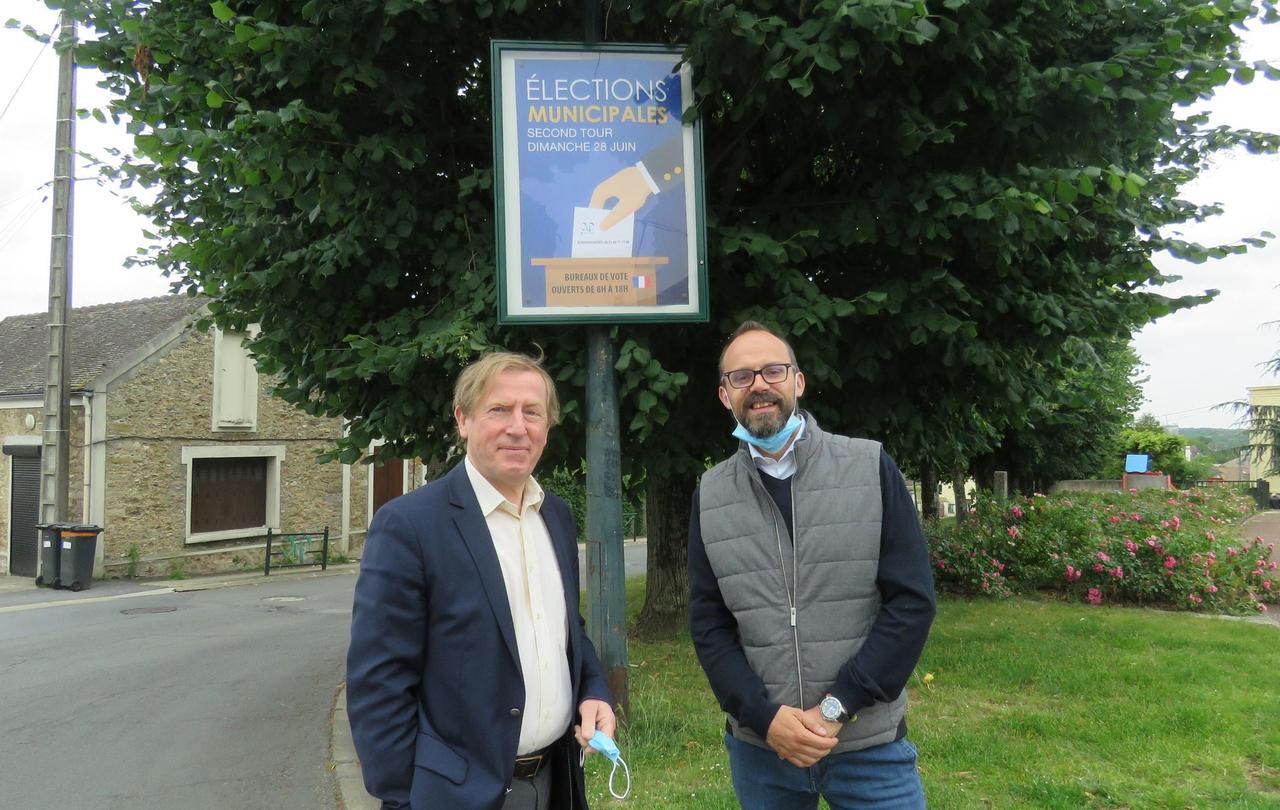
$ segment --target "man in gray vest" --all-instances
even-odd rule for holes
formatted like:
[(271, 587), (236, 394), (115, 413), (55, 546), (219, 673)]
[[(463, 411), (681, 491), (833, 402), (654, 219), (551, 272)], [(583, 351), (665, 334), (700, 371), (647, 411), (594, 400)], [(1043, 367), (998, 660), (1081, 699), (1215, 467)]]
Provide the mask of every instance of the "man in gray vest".
[(736, 796), (746, 810), (816, 809), (820, 794), (834, 810), (925, 808), (914, 745), (906, 739), (906, 685), (924, 646), (936, 608), (926, 545), (914, 505), (900, 471), (879, 443), (827, 433), (796, 406), (806, 387), (793, 350), (781, 334), (750, 320), (735, 330), (721, 355), (719, 399), (736, 419), (740, 450), (704, 474), (693, 500), (689, 537), (690, 624), (697, 655), (727, 719), (726, 741)]

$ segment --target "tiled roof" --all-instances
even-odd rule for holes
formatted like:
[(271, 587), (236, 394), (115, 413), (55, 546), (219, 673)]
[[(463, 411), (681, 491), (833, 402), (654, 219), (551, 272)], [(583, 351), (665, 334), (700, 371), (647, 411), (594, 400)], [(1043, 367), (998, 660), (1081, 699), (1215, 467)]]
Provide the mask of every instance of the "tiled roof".
[[(70, 359), (70, 391), (82, 391), (91, 387), (98, 374), (123, 360), (172, 327), (189, 317), (208, 302), (209, 298), (168, 295), (159, 297), (76, 308), (72, 310), (69, 321), (68, 352)], [(0, 395), (27, 395), (42, 396), (47, 372), (48, 315), (43, 313), (13, 316), (0, 320)]]

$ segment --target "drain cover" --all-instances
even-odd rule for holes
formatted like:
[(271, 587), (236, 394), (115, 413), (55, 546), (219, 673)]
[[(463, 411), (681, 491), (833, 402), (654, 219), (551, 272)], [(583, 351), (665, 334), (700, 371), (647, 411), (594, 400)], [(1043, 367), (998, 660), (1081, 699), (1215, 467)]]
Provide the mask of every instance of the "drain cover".
[(177, 608), (169, 606), (167, 607), (145, 607), (128, 609), (121, 611), (122, 614), (127, 615), (158, 614), (163, 613), (175, 612)]
[(262, 601), (275, 602), (291, 602), (304, 601), (305, 597), (293, 596), (274, 596), (270, 597), (265, 597)]

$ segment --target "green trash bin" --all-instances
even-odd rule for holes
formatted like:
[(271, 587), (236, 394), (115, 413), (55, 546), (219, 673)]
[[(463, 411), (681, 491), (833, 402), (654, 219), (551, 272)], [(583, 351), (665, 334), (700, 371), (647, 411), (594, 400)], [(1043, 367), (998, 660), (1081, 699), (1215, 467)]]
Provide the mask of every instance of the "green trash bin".
[(58, 588), (60, 572), (60, 553), (61, 545), (59, 537), (61, 524), (55, 523), (40, 523), (35, 526), (40, 532), (39, 576), (35, 580), (35, 586), (40, 587)]
[(53, 524), (59, 527), (60, 560), (59, 565), (59, 587), (70, 589), (77, 592), (91, 586), (96, 552), (97, 538), (102, 529), (98, 526), (74, 524)]

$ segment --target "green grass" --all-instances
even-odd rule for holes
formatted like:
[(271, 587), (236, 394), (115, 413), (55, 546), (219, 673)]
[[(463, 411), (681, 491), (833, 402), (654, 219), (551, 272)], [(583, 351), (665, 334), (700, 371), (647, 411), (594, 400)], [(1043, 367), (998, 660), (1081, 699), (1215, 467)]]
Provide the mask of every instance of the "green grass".
[[(1280, 627), (1184, 614), (1028, 600), (976, 601), (950, 599), (943, 601), (925, 655), (911, 684), (910, 734), (921, 750), (920, 764), (930, 808), (1128, 808), (1280, 808)], [(618, 742), (634, 774), (631, 806), (650, 808), (736, 808), (722, 740), (723, 719), (698, 665), (686, 632), (662, 641), (632, 641), (629, 646), (631, 713)], [(596, 756), (588, 763), (587, 787), (593, 808), (616, 805), (607, 792), (608, 762)], [(628, 599), (634, 615), (643, 597), (643, 580), (628, 581)]]

